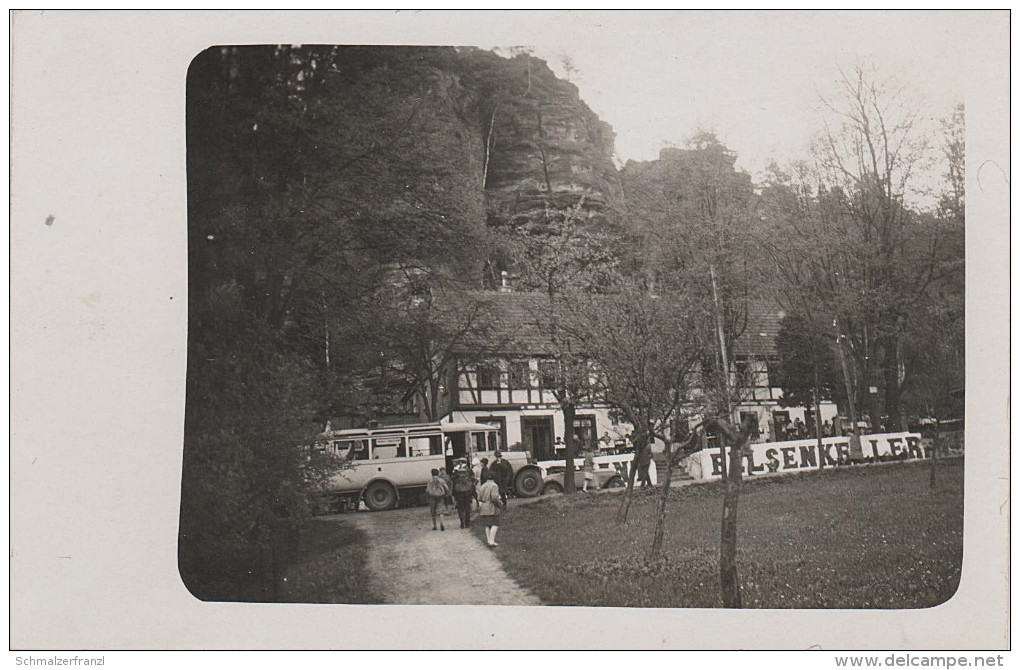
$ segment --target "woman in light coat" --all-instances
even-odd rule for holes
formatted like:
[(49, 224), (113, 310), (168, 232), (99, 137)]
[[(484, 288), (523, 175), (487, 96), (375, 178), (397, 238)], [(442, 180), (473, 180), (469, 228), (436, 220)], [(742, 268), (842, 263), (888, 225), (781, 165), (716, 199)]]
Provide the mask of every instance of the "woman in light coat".
[(498, 546), (495, 540), (499, 525), (499, 519), (503, 506), (498, 485), (494, 479), (489, 479), (480, 486), (478, 491), (479, 509), (479, 516), (485, 527), (486, 540), (489, 547)]

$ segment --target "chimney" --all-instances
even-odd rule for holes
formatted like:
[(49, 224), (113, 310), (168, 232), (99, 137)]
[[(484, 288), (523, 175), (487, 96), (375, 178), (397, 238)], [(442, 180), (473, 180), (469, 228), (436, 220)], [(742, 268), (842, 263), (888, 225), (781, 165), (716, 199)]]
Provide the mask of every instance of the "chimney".
[(502, 293), (512, 293), (512, 288), (509, 283), (508, 278), (508, 273), (504, 269), (501, 273), (501, 284), (498, 290)]

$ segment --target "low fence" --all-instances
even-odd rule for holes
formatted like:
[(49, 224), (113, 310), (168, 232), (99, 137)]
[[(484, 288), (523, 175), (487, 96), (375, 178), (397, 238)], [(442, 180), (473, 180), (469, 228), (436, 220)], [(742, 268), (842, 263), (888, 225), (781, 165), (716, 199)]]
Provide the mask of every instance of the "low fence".
[[(629, 472), (634, 456), (631, 452), (624, 454), (617, 454), (597, 456), (594, 459), (597, 469), (615, 469), (626, 480), (629, 476)], [(537, 461), (538, 466), (543, 470), (543, 476), (549, 467), (565, 467), (565, 460)], [(657, 485), (657, 476), (655, 463), (651, 462), (649, 468), (649, 479), (653, 485)], [(574, 459), (575, 468), (579, 470), (583, 467), (583, 457), (579, 456)]]
[[(782, 442), (752, 444), (749, 455), (743, 458), (743, 473), (750, 474), (801, 471), (847, 464), (857, 461), (894, 460), (908, 460), (928, 458), (930, 454), (919, 433), (903, 433), (864, 434), (860, 438), (860, 453), (853, 453), (849, 436), (823, 438), (821, 447), (815, 439), (810, 439)], [(721, 478), (724, 470), (724, 457), (719, 447), (701, 450), (684, 459), (683, 464), (689, 475), (697, 479)]]

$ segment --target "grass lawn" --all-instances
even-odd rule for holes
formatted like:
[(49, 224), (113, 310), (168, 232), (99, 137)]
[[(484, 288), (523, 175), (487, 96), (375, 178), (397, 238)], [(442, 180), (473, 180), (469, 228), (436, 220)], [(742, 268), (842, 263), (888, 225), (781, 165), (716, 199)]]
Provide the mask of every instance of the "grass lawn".
[(365, 548), (364, 533), (346, 524), (312, 520), (301, 530), (299, 546), (294, 560), (285, 573), (286, 581), (283, 586), (280, 601), (285, 602), (316, 603), (377, 603), (381, 601), (374, 591), (367, 569), (367, 553)]
[[(928, 490), (930, 465), (922, 462), (833, 469), (796, 475), (745, 479), (739, 506), (738, 569), (744, 608), (917, 608), (938, 605), (954, 595), (960, 579), (963, 521), (963, 459), (942, 462), (936, 492)], [(721, 607), (718, 564), (723, 488), (719, 482), (674, 489), (670, 492), (663, 558), (648, 557), (660, 491), (636, 492), (627, 526), (614, 521), (622, 494), (560, 496), (512, 508), (504, 517), (495, 551), (510, 574), (548, 604), (596, 606)]]

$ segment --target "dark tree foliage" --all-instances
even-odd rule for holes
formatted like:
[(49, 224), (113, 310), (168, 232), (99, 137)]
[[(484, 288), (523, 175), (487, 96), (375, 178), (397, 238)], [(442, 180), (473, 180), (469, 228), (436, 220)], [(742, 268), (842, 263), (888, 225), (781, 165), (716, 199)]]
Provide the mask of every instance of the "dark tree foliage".
[(838, 361), (833, 350), (834, 340), (831, 332), (820, 332), (817, 326), (803, 315), (792, 313), (783, 318), (776, 341), (779, 364), (777, 383), (783, 390), (782, 405), (786, 407), (802, 407), (811, 410), (814, 404), (815, 376), (815, 361), (817, 363), (819, 399), (839, 402), (845, 394), (841, 392)]
[(369, 380), (384, 398), (379, 405), (398, 403), (406, 389), (391, 388), (372, 372), (380, 367), (377, 348), (357, 345), (369, 322), (366, 316), (406, 270), (449, 275), (478, 273), (485, 203), (467, 177), (476, 173), (480, 148), (461, 132), (460, 120), (472, 107), (448, 73), (453, 49), (403, 49), (263, 46), (208, 49), (193, 60), (187, 83), (189, 258), (189, 357), (181, 521), (181, 568), (187, 585), (201, 598), (272, 600), (279, 563), (274, 537), (306, 515), (320, 470), (303, 448), (331, 415), (360, 394), (344, 392)]
[[(720, 314), (727, 348), (746, 329), (749, 303), (756, 299), (759, 289), (757, 264), (762, 260), (749, 229), (754, 214), (755, 198), (750, 175), (735, 168), (736, 155), (710, 132), (699, 132), (682, 148), (671, 147), (661, 150), (659, 160), (644, 162), (628, 162), (621, 173), (633, 241), (621, 254), (631, 256), (633, 261), (624, 261), (636, 275), (643, 277), (650, 290), (673, 290), (677, 278), (683, 278), (686, 290), (694, 290), (705, 297), (713, 294), (710, 276), (714, 267)], [(690, 286), (691, 278), (696, 278), (695, 286)]]

